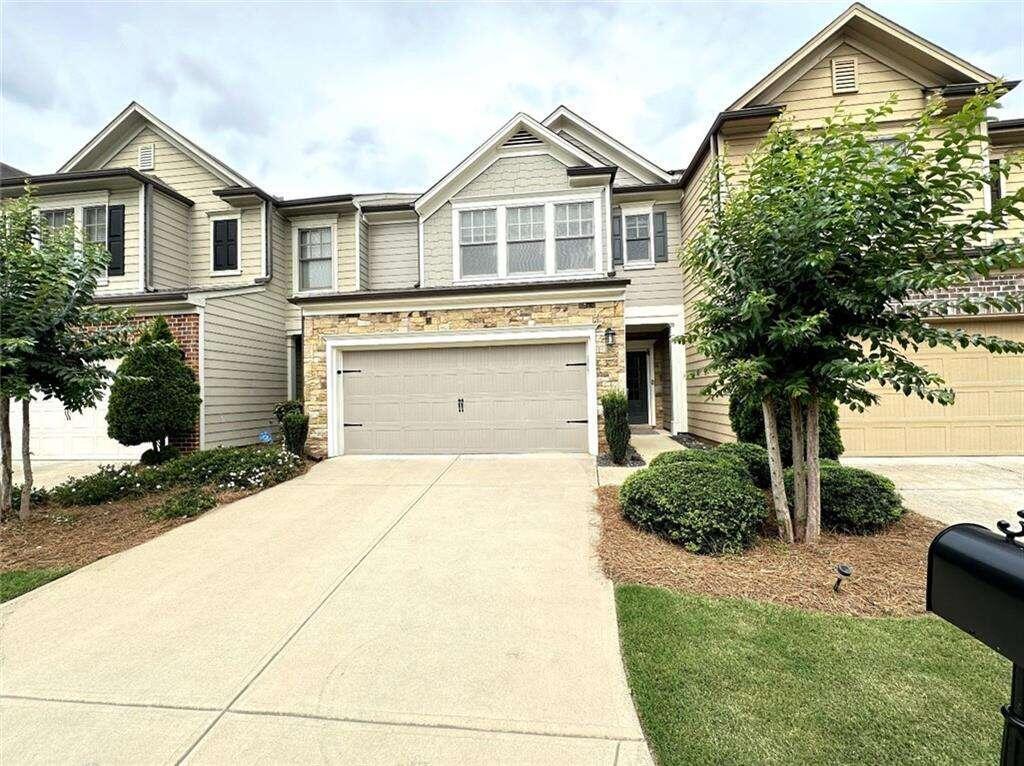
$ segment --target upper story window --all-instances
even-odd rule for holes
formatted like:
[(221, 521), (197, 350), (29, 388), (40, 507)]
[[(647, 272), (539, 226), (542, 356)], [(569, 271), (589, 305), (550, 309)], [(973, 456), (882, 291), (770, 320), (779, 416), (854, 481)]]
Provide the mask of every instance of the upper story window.
[(83, 208), (82, 237), (85, 242), (107, 245), (108, 225), (107, 207), (102, 206), (92, 206)]
[(332, 229), (328, 226), (299, 229), (298, 234), (299, 289), (304, 291), (330, 289), (333, 284), (332, 266), (333, 260)]
[(40, 211), (40, 215), (45, 224), (52, 229), (59, 229), (69, 224), (74, 222), (74, 211), (72, 207), (65, 209), (50, 209)]
[(650, 219), (651, 213), (643, 213), (625, 216), (625, 258), (626, 264), (647, 263), (653, 263), (653, 254)]
[(595, 265), (594, 220), (594, 202), (574, 202), (555, 204), (554, 209), (555, 261), (556, 271), (574, 271), (593, 270)]
[(212, 271), (216, 274), (236, 274), (240, 272), (238, 257), (238, 237), (239, 221), (238, 217), (212, 219)]
[(459, 222), (461, 274), (467, 277), (490, 276), (498, 274), (497, 244), (497, 209), (483, 209), (460, 212)]
[(507, 248), (508, 274), (544, 273), (545, 269), (545, 218), (543, 204), (529, 206), (508, 208), (506, 212)]

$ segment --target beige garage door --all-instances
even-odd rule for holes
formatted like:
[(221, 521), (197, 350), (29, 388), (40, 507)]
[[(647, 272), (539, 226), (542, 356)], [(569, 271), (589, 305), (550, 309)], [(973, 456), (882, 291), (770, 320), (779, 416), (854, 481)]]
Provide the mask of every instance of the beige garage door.
[[(956, 392), (955, 404), (945, 407), (904, 395), (891, 389), (880, 390), (882, 402), (861, 415), (842, 410), (840, 423), (847, 456), (1024, 455), (1024, 356), (993, 355), (983, 350), (922, 349), (913, 358), (928, 369), (937, 372)], [(1024, 319), (1001, 321), (977, 321), (961, 325), (965, 330), (1024, 341)]]
[(357, 454), (492, 453), (554, 451), (586, 452), (587, 446), (586, 350), (583, 343), (555, 343), (551, 344), (360, 351), (344, 351), (342, 357), (344, 452)]

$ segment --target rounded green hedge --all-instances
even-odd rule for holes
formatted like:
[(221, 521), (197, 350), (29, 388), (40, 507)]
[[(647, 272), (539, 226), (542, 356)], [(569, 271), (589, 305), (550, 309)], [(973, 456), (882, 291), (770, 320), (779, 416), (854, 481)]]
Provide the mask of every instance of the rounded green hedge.
[[(757, 444), (762, 446), (766, 445), (762, 408), (759, 401), (732, 398), (729, 405), (730, 424), (740, 442)], [(837, 459), (844, 450), (838, 422), (839, 410), (835, 403), (822, 403), (819, 422), (819, 455), (823, 458)], [(790, 413), (788, 402), (780, 402), (775, 406), (780, 445), (780, 452), (784, 467), (789, 467), (792, 463), (792, 451)]]
[[(821, 460), (821, 519), (823, 528), (850, 534), (872, 534), (887, 528), (902, 518), (906, 510), (893, 482), (884, 476), (866, 470), (841, 465), (835, 461)], [(793, 469), (787, 469), (785, 475), (787, 494), (792, 504), (793, 497)]]
[(765, 447), (751, 443), (738, 442), (720, 445), (712, 450), (712, 453), (739, 459), (745, 467), (747, 473), (755, 485), (763, 490), (770, 487), (771, 483), (768, 453)]
[(650, 461), (649, 467), (653, 468), (670, 465), (680, 465), (696, 467), (713, 467), (732, 471), (741, 477), (747, 477), (747, 467), (743, 460), (737, 455), (702, 449), (685, 449), (661, 453)]
[(768, 509), (763, 493), (754, 486), (747, 477), (726, 461), (666, 460), (639, 471), (627, 478), (620, 489), (620, 499), (624, 516), (642, 529), (655, 533), (695, 553), (704, 554), (738, 553), (753, 545)]

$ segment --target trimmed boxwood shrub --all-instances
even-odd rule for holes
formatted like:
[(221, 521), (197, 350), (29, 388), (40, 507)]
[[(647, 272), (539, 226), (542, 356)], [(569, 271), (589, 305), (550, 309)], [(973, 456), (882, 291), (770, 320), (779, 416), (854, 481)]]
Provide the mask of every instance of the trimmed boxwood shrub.
[(702, 449), (685, 449), (661, 453), (651, 460), (649, 466), (653, 468), (662, 466), (675, 465), (683, 465), (693, 467), (710, 467), (734, 472), (739, 478), (747, 478), (748, 474), (746, 465), (739, 456)]
[[(734, 397), (730, 400), (729, 415), (732, 428), (740, 442), (766, 446), (763, 415), (760, 402), (755, 400), (740, 400)], [(837, 459), (844, 451), (838, 423), (838, 407), (833, 403), (822, 403), (819, 424), (819, 454), (821, 458)], [(792, 444), (789, 402), (776, 404), (776, 415), (778, 424), (781, 456), (784, 467), (792, 466)]]
[(742, 461), (748, 474), (755, 485), (762, 489), (768, 489), (771, 485), (769, 461), (767, 449), (759, 444), (739, 442), (722, 444), (715, 448), (710, 452), (723, 456), (732, 456)]
[(620, 464), (625, 462), (629, 452), (630, 438), (630, 430), (628, 420), (628, 401), (625, 393), (620, 390), (614, 390), (601, 395), (601, 401), (604, 418), (604, 427), (606, 439), (612, 459), (615, 463)]
[(764, 494), (734, 468), (725, 463), (691, 461), (667, 461), (641, 470), (626, 479), (620, 490), (620, 499), (625, 517), (643, 529), (657, 534), (695, 553), (704, 554), (738, 553), (753, 545), (768, 509)]
[[(902, 518), (905, 512), (901, 497), (892, 481), (885, 477), (867, 470), (845, 466), (830, 460), (822, 460), (821, 465), (821, 504), (822, 526), (830, 530), (851, 534), (872, 534), (887, 528)], [(787, 492), (791, 502), (793, 497), (793, 469), (788, 469), (785, 473)]]
[(281, 421), (286, 449), (294, 455), (302, 455), (308, 434), (309, 417), (301, 411), (297, 412), (293, 411), (285, 414)]

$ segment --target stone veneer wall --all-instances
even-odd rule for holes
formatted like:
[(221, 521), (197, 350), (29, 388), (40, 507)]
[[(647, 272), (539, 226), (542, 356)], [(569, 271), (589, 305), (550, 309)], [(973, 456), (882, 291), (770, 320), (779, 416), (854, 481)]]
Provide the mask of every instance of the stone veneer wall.
[[(198, 314), (172, 314), (164, 315), (173, 336), (181, 348), (186, 362), (199, 379), (199, 319)], [(199, 450), (199, 425), (197, 421), (191, 433), (184, 436), (171, 438), (171, 443), (184, 453)], [(143, 327), (153, 321), (154, 316), (135, 316), (130, 319), (140, 334)]]
[[(458, 332), (500, 329), (593, 325), (597, 327), (596, 366), (598, 395), (615, 388), (625, 389), (625, 335), (623, 301), (605, 301), (539, 305), (377, 313), (358, 313), (305, 317), (303, 326), (304, 346), (304, 388), (305, 408), (310, 420), (307, 447), (312, 455), (326, 456), (329, 423), (327, 417), (327, 364), (325, 342), (326, 337), (349, 335), (380, 335), (425, 332)], [(606, 450), (602, 416), (598, 404), (599, 449)], [(605, 347), (604, 334), (609, 326), (617, 335), (612, 348)]]

